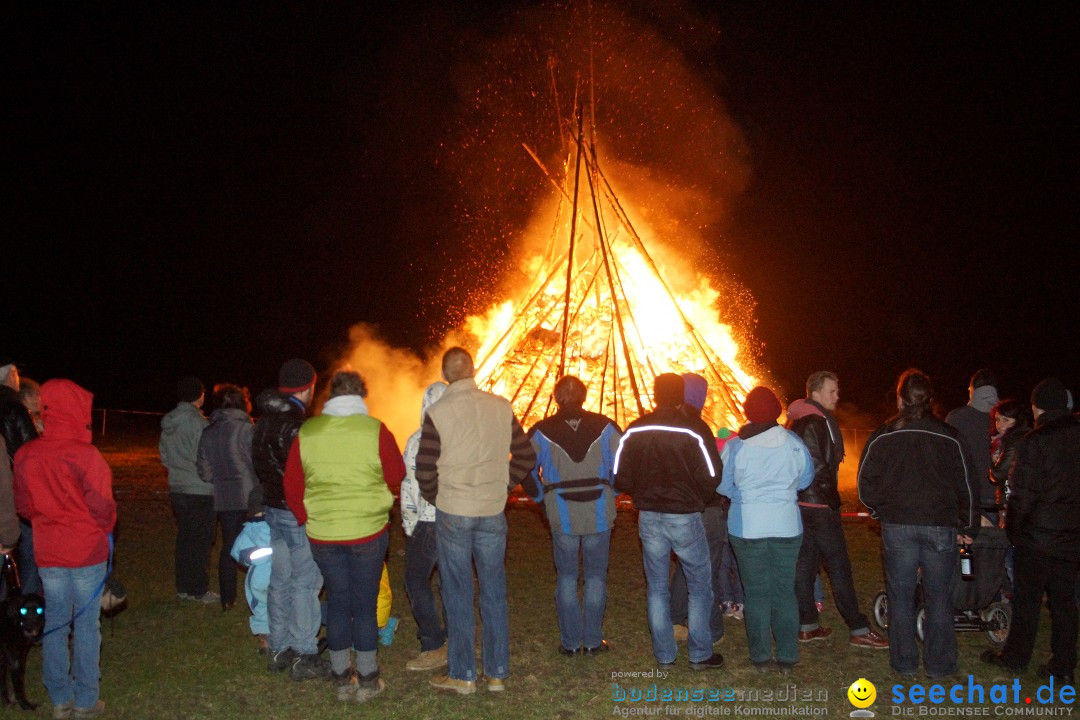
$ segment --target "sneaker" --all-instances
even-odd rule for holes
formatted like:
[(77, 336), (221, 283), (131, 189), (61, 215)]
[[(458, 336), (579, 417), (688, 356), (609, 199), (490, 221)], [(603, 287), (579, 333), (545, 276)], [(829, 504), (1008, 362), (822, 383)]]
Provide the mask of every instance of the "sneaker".
[(674, 638), (677, 643), (686, 643), (689, 635), (687, 626), (682, 624), (674, 624), (673, 626)]
[(808, 642), (818, 640), (822, 640), (828, 637), (832, 634), (831, 628), (820, 626), (818, 628), (808, 631), (800, 631), (798, 634), (798, 642)]
[(504, 692), (506, 688), (504, 678), (494, 678), (488, 677), (486, 680), (487, 688), (489, 692)]
[(379, 671), (377, 670), (370, 675), (357, 677), (357, 686), (353, 698), (354, 702), (359, 703), (367, 702), (384, 691), (386, 686), (385, 682), (379, 675)]
[(300, 681), (325, 678), (330, 675), (330, 667), (320, 656), (313, 654), (300, 654), (295, 656), (291, 667), (290, 674), (291, 679), (295, 681)]
[(578, 655), (582, 653), (582, 648), (578, 648), (572, 650), (560, 644), (559, 649), (560, 654), (568, 657), (572, 657)]
[(772, 660), (766, 660), (758, 662), (752, 661), (751, 662), (752, 665), (757, 672), (761, 674), (765, 674), (771, 671), (772, 667)]
[(291, 668), (296, 656), (295, 652), (292, 649), (288, 648), (281, 650), (273, 651), (271, 649), (267, 665), (268, 671), (275, 672), (280, 672)]
[(439, 648), (433, 650), (423, 651), (416, 657), (408, 661), (405, 666), (408, 671), (427, 671), (441, 668), (447, 666), (448, 662), (447, 647), (445, 644)]
[(600, 644), (594, 647), (584, 647), (579, 651), (586, 656), (595, 656), (610, 650), (609, 644), (607, 640), (601, 640)]
[(190, 595), (186, 593), (177, 592), (175, 597), (179, 600), (186, 600), (195, 599)]
[(777, 661), (777, 669), (780, 674), (787, 675), (791, 675), (794, 671), (795, 663), (789, 663)]
[(74, 702), (73, 700), (60, 705), (54, 705), (51, 710), (51, 716), (53, 720), (68, 720), (72, 717), (74, 706)]
[(463, 680), (452, 678), (447, 675), (441, 675), (434, 678), (429, 679), (429, 684), (438, 690), (445, 690), (452, 691), (463, 695), (475, 693), (476, 689), (476, 682)]
[(741, 603), (735, 603), (732, 607), (732, 612), (730, 616), (732, 619), (742, 621), (744, 618), (744, 605)]
[(85, 708), (75, 707), (72, 716), (76, 720), (87, 720), (98, 717), (104, 712), (105, 706), (105, 702), (100, 699), (93, 706)]
[(387, 624), (378, 630), (378, 644), (387, 648), (393, 644), (395, 634), (401, 619), (397, 617), (391, 616), (388, 620)]
[(200, 602), (204, 604), (213, 604), (220, 601), (220, 596), (219, 594), (208, 590), (200, 596), (189, 596), (189, 599)]
[(331, 674), (332, 683), (335, 689), (335, 693), (338, 701), (346, 702), (352, 700), (357, 688), (358, 682), (356, 677), (351, 668), (340, 674), (336, 673)]
[(691, 661), (688, 666), (693, 670), (703, 670), (716, 669), (722, 667), (724, 660), (722, 654), (714, 652), (710, 657), (700, 661)]
[(862, 647), (872, 649), (889, 649), (889, 640), (880, 636), (872, 630), (864, 634), (849, 636), (849, 644), (856, 647)]

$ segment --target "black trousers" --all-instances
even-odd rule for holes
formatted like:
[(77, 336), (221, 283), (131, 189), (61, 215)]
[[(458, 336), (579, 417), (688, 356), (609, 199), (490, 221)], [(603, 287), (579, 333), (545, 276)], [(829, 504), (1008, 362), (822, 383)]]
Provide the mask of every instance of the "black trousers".
[(1026, 668), (1031, 659), (1038, 629), (1043, 595), (1047, 596), (1051, 625), (1051, 656), (1048, 666), (1053, 675), (1068, 675), (1074, 672), (1077, 659), (1078, 612), (1075, 595), (1076, 582), (1080, 561), (1051, 558), (1042, 552), (1017, 545), (1014, 549), (1014, 577), (1011, 625), (1003, 654), (1008, 665)]
[(828, 574), (832, 588), (834, 601), (850, 632), (865, 630), (869, 627), (867, 617), (860, 611), (853, 581), (853, 576), (839, 510), (827, 508), (810, 508), (799, 506), (803, 523), (803, 539), (796, 567), (796, 592), (801, 629), (811, 629), (819, 623), (819, 615), (814, 598), (814, 584), (822, 563)]
[(246, 517), (246, 510), (235, 510), (231, 511), (221, 511), (217, 513), (221, 526), (222, 536), (222, 544), (220, 549), (218, 566), (220, 595), (223, 606), (229, 606), (236, 602), (237, 596), (237, 575), (239, 566), (230, 554), (232, 547), (242, 530)]
[(216, 521), (212, 495), (202, 495), (171, 493), (170, 497), (177, 528), (174, 562), (176, 592), (197, 597), (204, 595), (209, 590), (209, 559), (216, 528)]

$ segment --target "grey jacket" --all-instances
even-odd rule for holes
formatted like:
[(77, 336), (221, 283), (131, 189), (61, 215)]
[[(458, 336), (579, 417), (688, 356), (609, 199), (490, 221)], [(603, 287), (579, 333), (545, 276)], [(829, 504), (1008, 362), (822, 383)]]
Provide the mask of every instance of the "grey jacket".
[(198, 447), (197, 466), (200, 477), (213, 486), (215, 512), (246, 510), (250, 493), (258, 482), (254, 469), (251, 447), (254, 429), (251, 417), (243, 409), (229, 408), (218, 408), (212, 412), (210, 425), (204, 430)]
[(197, 451), (201, 435), (208, 422), (203, 413), (190, 402), (180, 402), (175, 408), (164, 416), (161, 422), (161, 434), (159, 444), (159, 452), (161, 461), (168, 471), (169, 488), (172, 493), (196, 495), (211, 495), (213, 491), (211, 485), (201, 479), (196, 468)]

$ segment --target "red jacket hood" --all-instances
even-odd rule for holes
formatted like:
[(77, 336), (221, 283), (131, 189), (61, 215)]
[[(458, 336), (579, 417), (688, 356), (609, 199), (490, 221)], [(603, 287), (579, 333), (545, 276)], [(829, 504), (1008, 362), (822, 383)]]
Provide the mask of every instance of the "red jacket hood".
[(43, 437), (50, 440), (72, 439), (88, 443), (92, 442), (91, 414), (93, 394), (71, 381), (64, 379), (55, 379), (47, 381), (41, 385), (40, 394), (44, 428)]

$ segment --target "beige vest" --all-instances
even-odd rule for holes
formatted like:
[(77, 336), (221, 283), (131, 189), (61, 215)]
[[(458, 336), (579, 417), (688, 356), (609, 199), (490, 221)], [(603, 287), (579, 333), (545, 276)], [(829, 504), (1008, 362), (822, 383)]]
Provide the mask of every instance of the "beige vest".
[(470, 378), (451, 383), (441, 398), (428, 409), (427, 414), (438, 431), (440, 439), (440, 454), (437, 464), (439, 477), (436, 508), (451, 514), (473, 517), (493, 516), (503, 512), (508, 495), (509, 481), (509, 464), (513, 413), (510, 403), (504, 398), (479, 390)]

